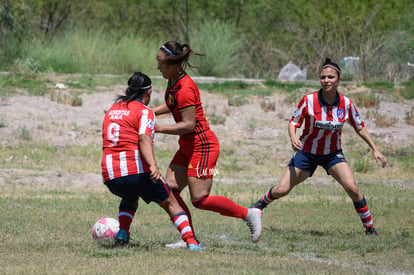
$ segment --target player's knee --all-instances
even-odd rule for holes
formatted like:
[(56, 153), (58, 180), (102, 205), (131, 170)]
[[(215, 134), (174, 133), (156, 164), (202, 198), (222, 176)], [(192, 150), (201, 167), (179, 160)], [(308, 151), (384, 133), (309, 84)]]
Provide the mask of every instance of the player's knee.
[(277, 186), (272, 192), (272, 197), (277, 198), (279, 198), (285, 196), (293, 189), (288, 186)]
[(192, 201), (192, 205), (197, 208), (199, 209), (203, 209), (203, 204), (207, 198), (208, 197), (204, 197), (199, 199), (193, 200)]

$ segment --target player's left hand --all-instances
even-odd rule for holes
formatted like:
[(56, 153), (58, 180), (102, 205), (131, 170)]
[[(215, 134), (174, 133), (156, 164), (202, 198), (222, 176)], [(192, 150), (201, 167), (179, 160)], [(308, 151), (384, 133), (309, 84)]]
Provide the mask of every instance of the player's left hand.
[(384, 167), (385, 167), (387, 163), (387, 159), (386, 158), (382, 153), (378, 151), (374, 151), (374, 155), (377, 163), (378, 165), (380, 161), (383, 168)]

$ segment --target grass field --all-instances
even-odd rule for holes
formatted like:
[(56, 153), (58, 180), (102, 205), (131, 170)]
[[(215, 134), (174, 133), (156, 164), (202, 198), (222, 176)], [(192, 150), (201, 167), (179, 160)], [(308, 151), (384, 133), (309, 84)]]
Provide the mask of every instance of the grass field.
[[(116, 218), (119, 200), (102, 185), (96, 183), (83, 186), (72, 185), (70, 181), (56, 184), (52, 181), (68, 173), (88, 180), (91, 174), (99, 178), (101, 144), (59, 146), (38, 139), (27, 125), (15, 133), (15, 143), (6, 144), (4, 139), (0, 145), (0, 274), (414, 274), (414, 221), (413, 144), (390, 144), (378, 137), (377, 143), (388, 158), (389, 165), (385, 170), (375, 166), (365, 144), (346, 130), (345, 135), (351, 136), (344, 141), (349, 161), (361, 190), (366, 196), (379, 236), (366, 237), (358, 216), (343, 189), (319, 169), (314, 177), (293, 189), (289, 195), (275, 202), (264, 210), (262, 239), (256, 245), (251, 242), (248, 228), (243, 221), (196, 209), (189, 203), (188, 190), (183, 190), (184, 197), (192, 211), (196, 234), (207, 248), (200, 252), (166, 249), (164, 245), (178, 240), (179, 236), (168, 217), (156, 204), (141, 203), (131, 229), (132, 239), (128, 247), (120, 248), (102, 246), (92, 240), (91, 229), (96, 220), (106, 216)], [(262, 195), (271, 185), (277, 183), (287, 158), (274, 144), (288, 142), (282, 136), (266, 141), (260, 151), (252, 137), (231, 144), (223, 142), (218, 166), (220, 173), (215, 179), (212, 194), (226, 196), (246, 207)], [(0, 78), (2, 104), (12, 101), (14, 96), (23, 93), (39, 96), (50, 96), (53, 90), (48, 88), (48, 81), (28, 80), (23, 83), (17, 75)], [(77, 84), (73, 92), (78, 95), (90, 93), (99, 85), (120, 85), (121, 77), (72, 77), (70, 81)], [(165, 169), (175, 150), (155, 149), (159, 166)], [(0, 130), (11, 125), (0, 104)], [(228, 86), (221, 94), (230, 99), (233, 86)], [(243, 99), (249, 103), (248, 91), (242, 91)], [(58, 174), (55, 178), (46, 178), (47, 173)], [(96, 133), (96, 122), (91, 122), (90, 127)], [(54, 125), (44, 125), (40, 130), (47, 130)], [(255, 122), (242, 127), (258, 127)], [(237, 154), (237, 148), (244, 148), (243, 154)], [(255, 89), (238, 85), (238, 89)], [(73, 129), (86, 130), (74, 124)]]
[[(9, 185), (1, 186), (0, 206), (0, 216), (2, 223), (0, 230), (1, 241), (0, 270), (2, 274), (177, 274), (318, 274), (322, 273), (339, 274), (409, 274), (414, 272), (414, 240), (412, 199), (414, 191), (377, 184), (362, 184), (361, 188), (369, 193), (368, 200), (379, 234), (376, 238), (366, 236), (350, 201), (338, 186), (320, 187), (304, 184), (296, 188), (291, 195), (276, 202), (264, 211), (263, 236), (258, 244), (251, 243), (247, 226), (240, 220), (224, 217), (214, 213), (192, 209), (198, 236), (207, 248), (198, 254), (183, 250), (172, 250), (162, 247), (167, 243), (177, 241), (178, 235), (164, 212), (155, 204), (141, 204), (132, 227), (132, 240), (129, 247), (115, 248), (100, 246), (91, 239), (91, 227), (98, 218), (105, 216), (115, 217), (118, 200), (103, 187), (80, 189), (69, 187), (59, 190), (40, 190), (36, 187)], [(213, 194), (225, 194), (243, 205), (248, 206), (252, 195), (256, 196), (266, 188), (262, 186), (234, 185), (226, 186), (220, 185), (213, 190)]]

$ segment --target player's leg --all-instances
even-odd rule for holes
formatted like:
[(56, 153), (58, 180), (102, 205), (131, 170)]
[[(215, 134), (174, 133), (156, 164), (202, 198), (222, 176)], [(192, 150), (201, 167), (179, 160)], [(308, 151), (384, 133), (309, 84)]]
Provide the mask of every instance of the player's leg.
[[(168, 168), (166, 176), (166, 180), (171, 188), (174, 197), (187, 216), (192, 230), (195, 235), (194, 230), (191, 213), (188, 207), (185, 202), (181, 196), (181, 191), (188, 185), (187, 168), (188, 167), (180, 165), (174, 164), (170, 164)], [(166, 245), (166, 247), (171, 248), (186, 248), (186, 243), (181, 240), (180, 241)], [(179, 153), (178, 152), (173, 160), (177, 161)]]
[[(169, 215), (171, 220), (176, 228), (179, 232), (183, 241), (190, 250), (195, 251), (199, 250), (200, 246), (196, 240), (192, 229), (190, 225), (189, 220), (187, 215), (180, 206), (175, 198), (171, 192), (166, 199), (158, 203)], [(169, 189), (164, 189), (167, 190)]]
[(120, 203), (119, 208), (118, 216), (119, 224), (119, 230), (115, 238), (117, 244), (126, 244), (129, 242), (130, 236), (130, 227), (132, 223), (135, 213), (138, 207), (138, 198), (131, 200), (133, 199), (127, 199), (123, 198)]
[(119, 205), (118, 217), (120, 228), (115, 238), (116, 242), (119, 244), (126, 244), (129, 242), (130, 234), (130, 227), (134, 217), (136, 211), (138, 207), (138, 198), (137, 191), (129, 192), (128, 184), (137, 182), (139, 180), (138, 175), (129, 175), (131, 176), (122, 177), (114, 179), (104, 183), (112, 193), (122, 198)]
[(179, 165), (171, 164), (170, 164), (167, 170), (166, 179), (166, 180), (171, 188), (174, 196), (177, 201), (181, 207), (186, 213), (189, 219), (191, 227), (194, 229), (192, 223), (191, 215), (190, 211), (188, 207), (180, 195), (182, 190), (188, 185), (187, 168), (187, 167)]
[(278, 185), (273, 186), (257, 201), (251, 206), (255, 208), (263, 209), (273, 201), (277, 199), (287, 195), (294, 187), (305, 180), (313, 174), (317, 166), (317, 162), (313, 159), (314, 157), (301, 151), (296, 152), (290, 161), (283, 174)]
[(262, 216), (261, 210), (257, 209), (249, 209), (238, 204), (226, 197), (222, 196), (211, 196), (210, 194), (213, 178), (205, 178), (189, 177), (189, 188), (192, 202), (194, 206), (199, 209), (211, 211), (221, 214), (221, 215), (243, 219), (247, 224), (250, 229), (253, 242), (258, 242), (261, 236), (262, 230), (261, 218)]
[(364, 197), (361, 193), (356, 183), (352, 172), (347, 162), (341, 162), (336, 164), (328, 169), (328, 173), (332, 175), (342, 186), (348, 195), (352, 200), (356, 211), (360, 217), (362, 223), (366, 230), (367, 235), (377, 235), (376, 231), (374, 228), (373, 220), (367, 203)]

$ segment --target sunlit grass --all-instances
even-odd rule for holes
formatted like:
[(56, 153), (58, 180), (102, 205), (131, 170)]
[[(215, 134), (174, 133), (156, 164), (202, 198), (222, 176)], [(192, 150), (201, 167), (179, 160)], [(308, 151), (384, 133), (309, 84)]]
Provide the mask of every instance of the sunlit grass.
[[(164, 269), (153, 261), (173, 262), (174, 272), (193, 274), (195, 267), (203, 269), (203, 273), (235, 274), (242, 270), (246, 274), (253, 274), (258, 270), (270, 272), (317, 274), (321, 271), (332, 273), (340, 271), (347, 273), (370, 271), (374, 273), (398, 272), (409, 273), (414, 270), (412, 259), (414, 252), (413, 210), (411, 200), (414, 193), (413, 189), (402, 189), (381, 184), (362, 184), (361, 188), (366, 194), (376, 226), (380, 235), (371, 239), (364, 235), (362, 226), (350, 200), (340, 186), (334, 185), (320, 187), (308, 184), (303, 184), (295, 188), (289, 196), (273, 203), (264, 212), (262, 240), (257, 244), (251, 243), (247, 227), (242, 220), (221, 216), (216, 213), (194, 209), (190, 203), (197, 235), (207, 249), (199, 253), (191, 253), (185, 250), (171, 250), (164, 248), (165, 243), (174, 242), (180, 237), (165, 212), (154, 203), (148, 205), (141, 203), (131, 228), (132, 239), (129, 246), (124, 248), (101, 247), (91, 239), (91, 227), (100, 216), (116, 217), (119, 200), (104, 187), (55, 189), (49, 191), (27, 186), (13, 186), (12, 192), (7, 192), (12, 186), (1, 186), (0, 205), (0, 217), (4, 223), (0, 230), (3, 250), (0, 261), (4, 273), (41, 273), (94, 273), (117, 272), (126, 273), (130, 270), (145, 274), (164, 273)], [(212, 194), (225, 195), (246, 206), (250, 204), (252, 189), (255, 198), (267, 189), (262, 186), (253, 187), (245, 184), (224, 185), (219, 182), (213, 187)], [(188, 203), (188, 193), (185, 189), (184, 198)], [(399, 218), (395, 219), (395, 211), (399, 212)]]
[(3, 147), (0, 151), (0, 166), (3, 168), (15, 168), (36, 170), (41, 171), (50, 170), (50, 169), (69, 172), (89, 172), (100, 173), (100, 160), (102, 152), (101, 145), (77, 146), (69, 146), (63, 147), (45, 144), (37, 144), (30, 141), (17, 146)]

